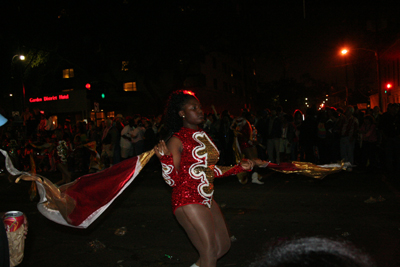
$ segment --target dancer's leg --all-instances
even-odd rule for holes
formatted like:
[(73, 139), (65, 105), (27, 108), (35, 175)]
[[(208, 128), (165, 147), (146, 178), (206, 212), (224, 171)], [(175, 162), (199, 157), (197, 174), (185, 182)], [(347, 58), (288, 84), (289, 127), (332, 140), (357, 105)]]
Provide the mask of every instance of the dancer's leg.
[(224, 255), (228, 252), (231, 246), (231, 243), (228, 231), (224, 217), (218, 205), (214, 200), (211, 208), (211, 212), (213, 216), (215, 228), (215, 232), (217, 247), (217, 259), (221, 258)]
[(249, 160), (257, 159), (258, 157), (257, 148), (253, 146), (251, 147), (249, 147), (245, 149), (243, 149), (243, 153), (244, 153), (246, 159), (251, 159)]
[(198, 251), (200, 255), (200, 260), (196, 263), (202, 267), (215, 267), (216, 265), (218, 248), (217, 242), (216, 231), (214, 220), (214, 216), (210, 209), (200, 204), (191, 204), (180, 207), (175, 211), (175, 215), (178, 221), (186, 231), (191, 241)]
[[(248, 159), (253, 160), (257, 160), (260, 162), (262, 161), (258, 158), (258, 154), (257, 149), (255, 146), (251, 146), (253, 147), (249, 147), (243, 150), (244, 155), (245, 153), (245, 158)], [(255, 167), (251, 175), (252, 183), (259, 184), (265, 184), (259, 180), (258, 168), (256, 167)], [(248, 172), (247, 174), (249, 174)]]

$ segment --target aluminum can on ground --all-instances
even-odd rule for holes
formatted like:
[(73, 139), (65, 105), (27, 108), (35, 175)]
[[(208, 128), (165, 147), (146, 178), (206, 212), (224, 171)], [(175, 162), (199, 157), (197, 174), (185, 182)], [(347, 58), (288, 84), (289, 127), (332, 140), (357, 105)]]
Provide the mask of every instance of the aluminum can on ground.
[(5, 227), (7, 232), (14, 232), (16, 231), (23, 225), (24, 221), (24, 216), (22, 212), (18, 211), (9, 211), (5, 213), (3, 219)]

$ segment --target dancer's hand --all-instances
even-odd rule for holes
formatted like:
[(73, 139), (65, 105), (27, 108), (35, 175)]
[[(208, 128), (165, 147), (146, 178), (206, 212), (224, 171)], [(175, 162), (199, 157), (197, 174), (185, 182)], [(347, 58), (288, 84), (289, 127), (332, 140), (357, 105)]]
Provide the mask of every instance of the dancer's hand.
[(154, 148), (155, 154), (156, 154), (158, 158), (160, 158), (164, 155), (170, 155), (170, 151), (168, 150), (167, 145), (166, 145), (164, 140), (161, 140)]
[(240, 163), (241, 167), (245, 170), (252, 170), (254, 166), (254, 162), (251, 160), (243, 159)]

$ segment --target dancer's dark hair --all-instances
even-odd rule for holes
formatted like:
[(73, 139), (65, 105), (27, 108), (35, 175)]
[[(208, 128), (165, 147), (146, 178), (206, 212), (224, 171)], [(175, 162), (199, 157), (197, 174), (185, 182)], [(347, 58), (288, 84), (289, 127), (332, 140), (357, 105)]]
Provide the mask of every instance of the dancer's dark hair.
[(197, 99), (194, 93), (190, 91), (186, 90), (178, 90), (171, 93), (167, 102), (164, 114), (165, 125), (170, 135), (171, 134), (177, 132), (183, 125), (182, 119), (179, 115), (178, 112), (182, 110), (183, 107), (190, 99), (195, 98)]

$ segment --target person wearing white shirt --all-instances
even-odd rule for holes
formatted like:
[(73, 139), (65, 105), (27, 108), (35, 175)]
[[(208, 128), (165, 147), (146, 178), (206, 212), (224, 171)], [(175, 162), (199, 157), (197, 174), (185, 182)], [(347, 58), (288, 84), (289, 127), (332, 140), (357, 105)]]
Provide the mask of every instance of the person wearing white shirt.
[(121, 156), (122, 160), (132, 157), (134, 154), (134, 146), (132, 142), (132, 134), (135, 128), (133, 127), (134, 123), (134, 119), (130, 119), (132, 120), (129, 120), (129, 124), (124, 127), (121, 132), (120, 146), (121, 148)]

